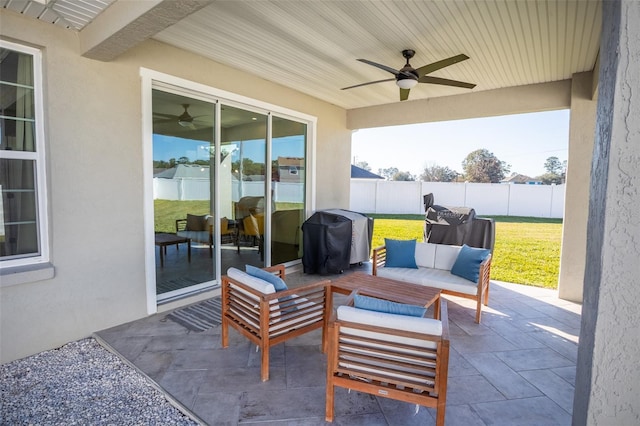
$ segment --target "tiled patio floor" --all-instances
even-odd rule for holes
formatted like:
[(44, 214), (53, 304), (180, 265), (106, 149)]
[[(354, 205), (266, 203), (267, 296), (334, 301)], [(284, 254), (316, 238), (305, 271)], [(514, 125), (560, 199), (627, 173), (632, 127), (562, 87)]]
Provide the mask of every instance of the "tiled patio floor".
[[(474, 322), (474, 301), (448, 296), (451, 347), (446, 417), (446, 425), (569, 425), (571, 421), (581, 306), (557, 298), (555, 291), (492, 281), (489, 305), (483, 312), (481, 325)], [(136, 366), (203, 423), (214, 425), (256, 424), (285, 425), (324, 425), (326, 357), (320, 350), (321, 333), (317, 331), (272, 348), (270, 364), (270, 381), (260, 382), (260, 356), (246, 339), (232, 331), (229, 348), (221, 349), (219, 326), (201, 333), (190, 332), (176, 323), (165, 319), (167, 312), (96, 333), (97, 337)], [(422, 407), (415, 413), (416, 406), (337, 388), (335, 405), (335, 425), (434, 425), (435, 411)], [(290, 287), (308, 281), (327, 277), (292, 274), (286, 279)]]

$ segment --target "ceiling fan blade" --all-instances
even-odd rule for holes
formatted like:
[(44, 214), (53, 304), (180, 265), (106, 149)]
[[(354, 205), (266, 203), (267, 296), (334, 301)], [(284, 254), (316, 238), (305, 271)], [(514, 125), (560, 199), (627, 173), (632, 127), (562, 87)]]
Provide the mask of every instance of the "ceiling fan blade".
[(347, 87), (342, 88), (341, 90), (345, 90), (357, 87), (380, 83), (382, 82), (395, 81), (395, 78), (389, 78), (391, 79), (387, 79), (369, 82), (355, 85)]
[(419, 77), (424, 76), (435, 71), (468, 59), (470, 58), (464, 54), (460, 54), (455, 56), (432, 63), (421, 67), (416, 69)]
[(174, 118), (162, 118), (158, 119), (154, 119), (153, 122), (155, 124), (171, 123), (175, 123), (176, 119)]
[(154, 112), (153, 115), (154, 116), (170, 119), (174, 119), (177, 120), (178, 118), (178, 116), (174, 114), (168, 114), (164, 113)]
[(421, 83), (426, 83), (442, 85), (458, 87), (472, 89), (477, 85), (474, 84), (453, 80), (429, 76), (424, 76), (417, 80)]
[(388, 66), (371, 61), (364, 59), (356, 59), (359, 61), (387, 71), (395, 75), (399, 75), (399, 71), (395, 69)]
[(410, 89), (404, 89), (400, 88), (400, 101), (404, 101), (407, 100), (409, 95)]

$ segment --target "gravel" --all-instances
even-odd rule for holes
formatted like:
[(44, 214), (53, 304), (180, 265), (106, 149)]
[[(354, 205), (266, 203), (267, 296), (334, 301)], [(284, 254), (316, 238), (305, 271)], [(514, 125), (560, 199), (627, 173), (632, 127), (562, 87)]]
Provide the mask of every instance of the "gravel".
[(0, 425), (193, 425), (197, 424), (170, 403), (146, 378), (103, 347), (94, 339), (90, 338), (67, 344), (57, 349), (43, 352), (33, 356), (5, 364), (0, 367)]

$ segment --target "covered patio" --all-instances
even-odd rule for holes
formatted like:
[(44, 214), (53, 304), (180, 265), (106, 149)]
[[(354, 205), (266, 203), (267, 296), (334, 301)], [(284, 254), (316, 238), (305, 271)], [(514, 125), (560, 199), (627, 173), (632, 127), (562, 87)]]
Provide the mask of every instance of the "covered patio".
[[(13, 61), (15, 81), (3, 81), (3, 120), (33, 124), (32, 146), (19, 148), (23, 126), (3, 125), (2, 162), (35, 162), (30, 191), (34, 211), (27, 216), (3, 184), (4, 226), (18, 229), (23, 215), (29, 224), (31, 246), (0, 260), (0, 362), (7, 363), (87, 337), (97, 332), (202, 419), (216, 424), (216, 415), (228, 415), (228, 422), (320, 423), (322, 358), (314, 341), (301, 340), (274, 350), (272, 383), (261, 384), (249, 374), (257, 358), (240, 338), (229, 349), (219, 349), (214, 331), (195, 337), (162, 320), (165, 312), (215, 295), (223, 268), (218, 268), (204, 292), (159, 305), (156, 291), (153, 201), (152, 92), (157, 86), (207, 100), (218, 118), (224, 103), (260, 111), (267, 125), (275, 118), (303, 118), (308, 124), (306, 218), (319, 209), (348, 208), (352, 131), (365, 128), (570, 108), (569, 153), (559, 291), (546, 301), (497, 282), (482, 324), (477, 326), (462, 301), (452, 301), (449, 313), (454, 332), (448, 419), (451, 424), (522, 424), (533, 418), (540, 424), (639, 424), (638, 395), (640, 343), (636, 337), (640, 324), (639, 231), (640, 112), (640, 5), (635, 1), (379, 1), (325, 1), (103, 0), (0, 0), (0, 47)], [(465, 53), (470, 59), (436, 71), (432, 77), (476, 84), (475, 89), (424, 83), (412, 89), (407, 101), (393, 81), (345, 90), (341, 88), (392, 76), (381, 69), (356, 60), (365, 59), (399, 69), (403, 49), (416, 49), (411, 63), (417, 67)], [(391, 423), (406, 408), (345, 394), (346, 406), (336, 407), (339, 423), (355, 414)], [(270, 412), (266, 408), (294, 406), (284, 397), (304, 388), (306, 374), (317, 386), (304, 420), (287, 420), (292, 412)], [(228, 383), (213, 371), (221, 364), (236, 368), (243, 366)], [(33, 93), (33, 109), (22, 106), (22, 93)], [(315, 360), (299, 375), (307, 358)], [(22, 177), (12, 190), (22, 192)], [(535, 369), (530, 354), (544, 366)], [(215, 382), (226, 395), (210, 389)], [(278, 392), (259, 392), (272, 385)], [(234, 407), (223, 413), (215, 406)]]
[[(447, 398), (446, 425), (571, 425), (581, 306), (558, 298), (557, 291), (493, 281), (489, 306), (483, 313), (482, 325), (474, 322), (474, 302), (464, 299), (447, 296), (451, 344)], [(326, 369), (326, 356), (320, 350), (321, 334), (318, 330), (273, 347), (271, 351), (270, 381), (260, 381), (260, 355), (247, 339), (232, 330), (229, 348), (221, 349), (220, 326), (201, 332), (189, 332), (187, 328), (167, 318), (166, 312), (95, 333), (95, 337), (104, 345), (112, 349), (156, 383), (170, 399), (195, 419), (207, 424), (324, 424)], [(334, 424), (390, 425), (435, 425), (435, 411), (421, 406), (416, 415), (415, 405), (337, 388)], [(290, 288), (325, 277), (293, 273), (286, 278)], [(353, 268), (349, 272), (359, 270), (370, 272), (370, 263)], [(343, 302), (345, 296), (335, 295), (335, 304)]]

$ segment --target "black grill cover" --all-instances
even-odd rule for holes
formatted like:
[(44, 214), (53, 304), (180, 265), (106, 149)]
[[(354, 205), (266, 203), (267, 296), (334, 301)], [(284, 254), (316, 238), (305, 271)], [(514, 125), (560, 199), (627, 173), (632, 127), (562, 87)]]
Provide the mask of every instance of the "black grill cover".
[(434, 205), (427, 209), (425, 217), (424, 236), (424, 241), (437, 244), (456, 245), (461, 245), (466, 244), (472, 247), (487, 248), (493, 251), (495, 236), (494, 223), (492, 219), (488, 219), (476, 218), (475, 211), (473, 208), (461, 207), (449, 207)]
[(303, 236), (303, 256), (302, 260), (304, 273), (313, 274), (323, 274), (340, 273), (349, 268), (350, 264), (352, 229), (352, 221), (344, 216), (323, 212), (316, 212), (302, 224)]

